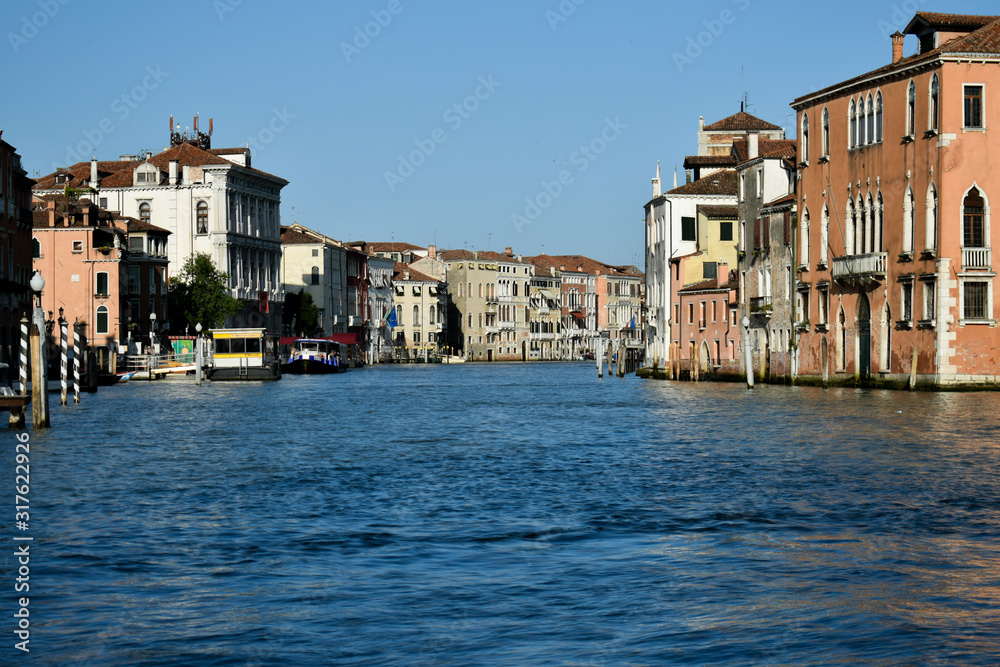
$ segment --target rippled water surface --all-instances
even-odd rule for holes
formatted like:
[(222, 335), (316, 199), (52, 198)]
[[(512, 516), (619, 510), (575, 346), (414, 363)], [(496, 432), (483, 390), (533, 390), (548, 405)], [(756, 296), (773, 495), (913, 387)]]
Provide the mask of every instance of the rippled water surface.
[[(993, 394), (918, 394), (715, 384), (698, 385), (597, 378), (591, 365), (480, 365), (365, 368), (334, 377), (288, 377), (275, 384), (132, 383), (84, 396), (81, 406), (53, 407), (53, 429), (32, 437), (32, 665), (325, 665), (1000, 664), (1000, 440), (1000, 396)], [(12, 477), (13, 431), (4, 445)]]

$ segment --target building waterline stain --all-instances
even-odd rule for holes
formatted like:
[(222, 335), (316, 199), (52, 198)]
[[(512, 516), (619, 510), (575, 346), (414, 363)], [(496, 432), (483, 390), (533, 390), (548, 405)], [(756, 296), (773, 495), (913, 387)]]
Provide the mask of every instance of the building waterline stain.
[(997, 569), (1000, 565), (999, 405), (992, 394), (942, 394), (763, 386), (750, 393), (740, 384), (651, 383), (634, 378), (596, 380), (591, 363), (380, 367), (257, 385), (142, 383), (103, 389), (91, 401), (54, 410), (52, 430), (32, 435), (33, 513), (32, 660), (43, 665), (375, 665), (398, 664), (529, 665), (895, 663), (996, 664), (1000, 657)]

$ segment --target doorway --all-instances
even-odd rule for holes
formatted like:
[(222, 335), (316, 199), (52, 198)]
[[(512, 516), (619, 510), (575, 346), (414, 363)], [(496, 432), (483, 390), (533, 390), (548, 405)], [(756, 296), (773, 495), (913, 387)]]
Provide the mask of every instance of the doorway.
[(871, 367), (871, 313), (869, 299), (862, 293), (859, 298), (857, 320), (858, 318), (858, 333), (859, 359), (858, 366), (859, 380), (863, 387), (870, 383)]

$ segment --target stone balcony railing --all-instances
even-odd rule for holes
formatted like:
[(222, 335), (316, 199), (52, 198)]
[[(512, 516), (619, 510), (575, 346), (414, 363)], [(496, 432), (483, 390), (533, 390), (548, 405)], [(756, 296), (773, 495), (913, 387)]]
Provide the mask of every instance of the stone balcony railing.
[(843, 283), (862, 284), (872, 282), (877, 282), (886, 277), (887, 257), (887, 252), (860, 254), (833, 258), (832, 269), (832, 276), (834, 280)]
[(962, 266), (964, 270), (975, 269), (989, 269), (992, 267), (991, 254), (991, 248), (962, 248)]

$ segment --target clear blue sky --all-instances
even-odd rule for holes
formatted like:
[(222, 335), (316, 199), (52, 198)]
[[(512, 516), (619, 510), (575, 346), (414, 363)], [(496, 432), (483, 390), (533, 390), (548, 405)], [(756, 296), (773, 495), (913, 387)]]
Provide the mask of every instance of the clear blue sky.
[[(5, 0), (0, 8), (4, 37), (0, 50), (5, 98), (0, 120), (3, 138), (18, 148), (30, 173), (49, 173), (83, 142), (95, 143), (99, 160), (167, 146), (169, 115), (187, 127), (195, 113), (215, 119), (214, 147), (256, 144), (253, 166), (290, 180), (282, 195), (282, 222), (298, 221), (342, 240), (402, 241), (445, 248), (498, 249), (511, 245), (517, 253), (585, 254), (608, 262), (643, 264), (642, 209), (658, 159), (668, 180), (685, 155), (695, 153), (698, 116), (714, 122), (739, 110), (742, 67), (752, 113), (793, 132), (789, 102), (800, 95), (886, 64), (892, 55), (887, 33), (905, 26), (915, 10), (984, 14), (997, 12), (994, 1), (849, 1), (842, 4), (721, 0), (687, 3), (646, 0), (511, 0), (487, 3), (452, 0), (348, 0), (271, 3), (260, 0), (210, 0), (163, 2), (56, 0)], [(917, 47), (909, 36), (907, 55)], [(526, 198), (542, 205), (530, 210)]]

